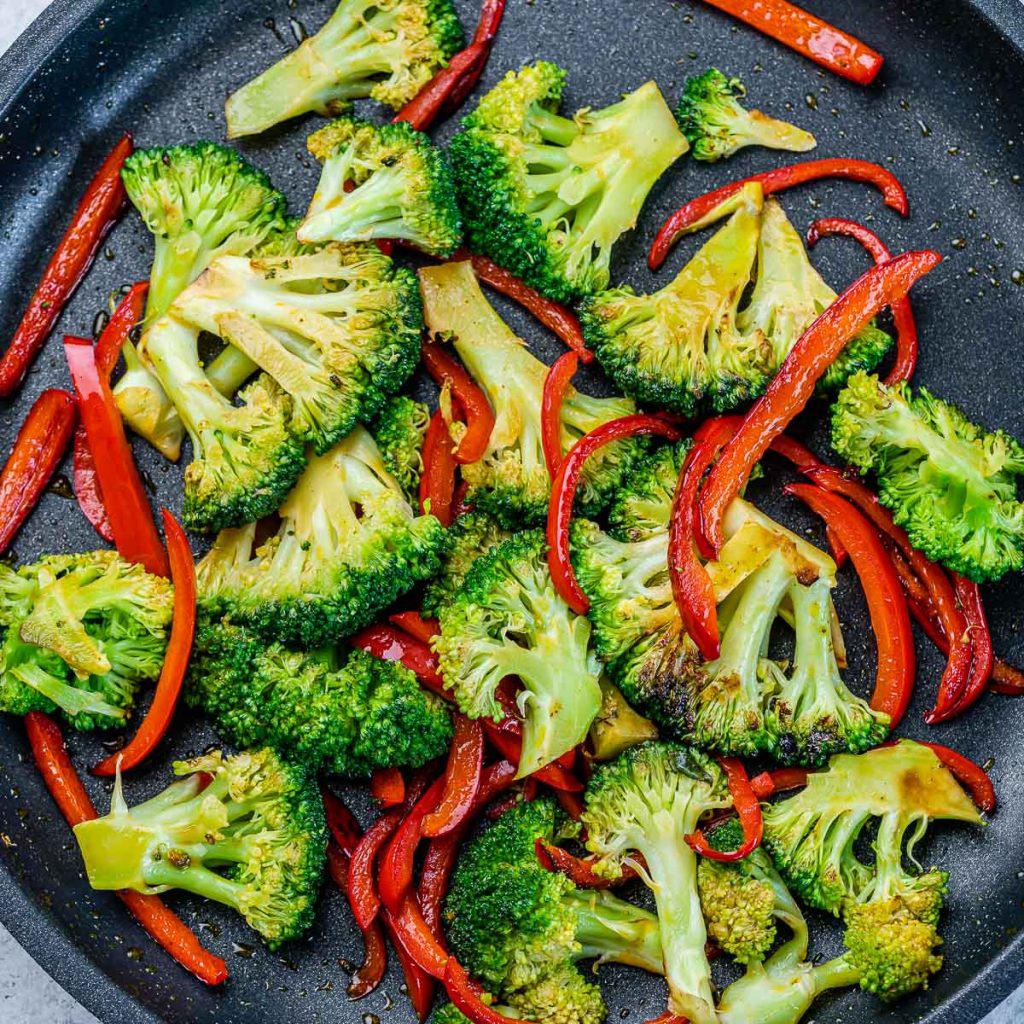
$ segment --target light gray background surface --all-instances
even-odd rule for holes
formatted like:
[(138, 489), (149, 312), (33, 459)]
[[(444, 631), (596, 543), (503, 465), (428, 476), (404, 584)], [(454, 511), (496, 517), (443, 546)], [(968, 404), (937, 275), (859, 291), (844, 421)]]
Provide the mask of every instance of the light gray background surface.
[[(0, 1020), (6, 1024), (97, 1024), (96, 1019), (47, 976), (0, 925)], [(50, 0), (0, 0), (0, 54), (4, 51), (47, 4)], [(988, 1016), (981, 1024), (1024, 1024), (1024, 987)]]

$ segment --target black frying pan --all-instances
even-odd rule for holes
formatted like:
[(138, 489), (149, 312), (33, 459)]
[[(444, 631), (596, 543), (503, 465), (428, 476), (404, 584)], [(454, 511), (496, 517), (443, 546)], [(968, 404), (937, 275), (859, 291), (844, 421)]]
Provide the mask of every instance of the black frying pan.
[[(1024, 237), (1024, 113), (1024, 8), (1015, 0), (817, 0), (813, 8), (882, 50), (888, 61), (876, 86), (865, 90), (837, 79), (693, 0), (509, 0), (509, 11), (484, 84), (528, 60), (546, 57), (570, 68), (569, 107), (605, 103), (653, 76), (674, 104), (685, 76), (713, 64), (747, 79), (752, 102), (815, 131), (820, 154), (865, 157), (893, 167), (909, 189), (913, 215), (904, 223), (867, 187), (841, 183), (801, 189), (782, 200), (800, 230), (818, 215), (833, 214), (869, 221), (895, 249), (937, 247), (948, 260), (913, 293), (924, 346), (917, 380), (960, 402), (971, 416), (1024, 438)], [(335, 0), (57, 0), (0, 63), (0, 339), (8, 337), (85, 183), (121, 130), (130, 127), (141, 145), (223, 137), (223, 97), (292, 46), (301, 24), (317, 29)], [(210, 905), (177, 896), (173, 904), (229, 964), (233, 976), (221, 992), (209, 992), (175, 966), (143, 934), (114, 897), (88, 890), (71, 836), (34, 770), (19, 721), (2, 717), (0, 731), (0, 918), (43, 967), (105, 1022), (361, 1021), (412, 1022), (394, 964), (382, 989), (360, 1004), (346, 1001), (347, 960), (360, 956), (358, 936), (336, 892), (326, 893), (314, 933), (279, 956), (267, 953), (239, 919)], [(920, 643), (920, 689), (902, 733), (949, 743), (991, 767), (1002, 804), (986, 832), (936, 829), (925, 856), (952, 871), (944, 968), (929, 991), (888, 1009), (855, 992), (823, 1000), (808, 1019), (856, 1024), (872, 1021), (975, 1022), (1024, 979), (1024, 851), (1024, 703), (989, 695), (967, 718), (931, 731), (921, 723), (942, 666), (933, 649)], [(656, 284), (645, 268), (645, 246), (667, 212), (685, 199), (742, 174), (777, 165), (779, 156), (750, 151), (713, 169), (683, 160), (651, 197), (638, 231), (619, 247), (616, 275), (648, 290)], [(86, 333), (113, 290), (146, 274), (151, 245), (137, 217), (127, 216), (58, 325), (63, 332)], [(17, 558), (97, 546), (98, 541), (59, 480), (15, 542)], [(310, 122), (290, 125), (241, 146), (302, 209), (316, 178), (303, 144)], [(611, 1019), (648, 1020), (664, 1008), (662, 983), (623, 969), (604, 969)], [(0, 405), (0, 450), (6, 451), (30, 403), (44, 386), (68, 386), (61, 346), (53, 338), (15, 403)], [(863, 691), (873, 674), (873, 645), (856, 584), (845, 571), (839, 597), (853, 664), (851, 678)], [(986, 592), (998, 651), (1024, 662), (1024, 639), (1018, 636), (1024, 582), (1017, 577)], [(838, 288), (862, 270), (866, 259), (851, 242), (823, 242), (814, 258)], [(137, 453), (159, 504), (180, 507), (180, 472), (137, 444)], [(203, 749), (214, 737), (202, 723), (182, 722), (161, 752), (163, 761)], [(547, 360), (557, 353), (557, 344), (512, 308), (501, 308)], [(157, 766), (127, 782), (133, 803), (167, 783), (166, 767)], [(767, 486), (755, 495), (797, 526), (812, 524)], [(73, 737), (71, 751), (80, 765), (94, 764), (103, 749), (97, 740)], [(839, 941), (833, 922), (813, 920), (816, 949), (828, 954)], [(346, 794), (359, 814), (369, 814), (368, 802), (355, 787)], [(458, 0), (467, 25), (475, 19), (477, 0)], [(88, 783), (102, 806), (109, 787)]]

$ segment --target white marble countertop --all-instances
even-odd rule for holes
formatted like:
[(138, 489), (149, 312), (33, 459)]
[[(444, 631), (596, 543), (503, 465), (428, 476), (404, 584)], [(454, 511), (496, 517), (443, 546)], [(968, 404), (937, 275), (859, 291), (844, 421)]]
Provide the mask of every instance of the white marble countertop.
[[(0, 1020), (8, 1024), (98, 1024), (95, 1018), (48, 977), (0, 924)], [(0, 54), (4, 51), (46, 5), (50, 0), (0, 0)], [(981, 1024), (1016, 1024), (1024, 1019), (1024, 987), (988, 1016)]]

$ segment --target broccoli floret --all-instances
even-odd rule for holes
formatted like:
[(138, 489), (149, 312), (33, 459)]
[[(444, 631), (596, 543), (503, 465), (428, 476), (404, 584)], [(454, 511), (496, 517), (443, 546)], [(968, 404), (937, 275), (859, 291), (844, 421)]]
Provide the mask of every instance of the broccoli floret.
[(325, 859), (326, 833), (322, 802), (314, 775), (281, 760), (271, 750), (256, 750), (225, 757), (220, 751), (173, 764), (179, 780), (151, 799), (129, 809), (117, 781), (109, 815), (81, 823), (74, 828), (91, 886), (98, 890), (130, 889), (149, 894), (178, 888), (234, 908), (262, 936), (271, 950), (304, 934), (311, 925)]
[(633, 747), (615, 760), (597, 768), (587, 787), (582, 824), (587, 833), (586, 847), (600, 858), (597, 869), (614, 878), (639, 853), (647, 865), (643, 876), (655, 896), (672, 1012), (697, 1024), (717, 1024), (712, 995), (710, 969), (705, 951), (707, 935), (698, 894), (696, 857), (684, 838), (696, 830), (703, 813), (727, 807), (731, 803), (723, 772), (713, 760), (685, 746), (655, 741)]
[(407, 500), (412, 504), (417, 503), (419, 482), (424, 468), (422, 449), (430, 417), (429, 409), (426, 405), (407, 396), (395, 396), (388, 399), (369, 427), (371, 433), (377, 445), (386, 468), (399, 484)]
[(334, 241), (345, 242), (394, 239), (406, 242), (429, 254), (447, 258), (462, 241), (462, 227), (447, 156), (424, 135), (405, 122), (377, 125), (345, 116), (310, 136), (308, 150), (324, 165), (320, 181), (297, 237), (307, 243)]
[[(495, 421), (487, 451), (481, 461), (461, 467), (463, 478), (469, 485), (468, 503), (492, 515), (510, 529), (542, 523), (546, 518), (551, 482), (543, 453), (541, 425), (542, 392), (548, 369), (511, 330), (485, 298), (469, 261), (422, 269), (420, 275), (428, 330), (438, 339), (449, 339), (495, 411)], [(628, 473), (643, 447), (642, 439), (629, 439), (602, 447), (585, 465), (578, 494), (579, 507), (584, 514), (596, 514)], [(635, 403), (625, 398), (593, 398), (568, 387), (562, 407), (562, 451), (567, 451), (579, 438), (607, 421), (635, 413)]]
[(449, 713), (441, 700), (420, 687), (413, 673), (396, 662), (386, 662), (358, 649), (346, 653), (328, 649), (312, 653), (293, 652), (277, 644), (267, 646), (256, 635), (242, 627), (219, 623), (204, 625), (198, 633), (186, 691), (187, 702), (210, 716), (223, 736), (238, 747), (267, 746), (310, 768), (352, 777), (368, 776), (373, 769), (389, 767), (418, 767), (448, 751), (452, 733)]
[(476, 511), (459, 516), (449, 529), (449, 546), (441, 573), (428, 583), (424, 590), (421, 608), (424, 615), (438, 618), (442, 609), (452, 602), (462, 590), (467, 576), (478, 559), (487, 554), (512, 535), (511, 531), (505, 530), (494, 518)]
[(374, 244), (346, 245), (332, 244), (310, 254), (293, 256), (221, 257), (174, 302), (172, 312), (177, 319), (225, 339), (263, 369), (291, 399), (290, 432), (323, 454), (358, 422), (375, 416), (388, 396), (399, 390), (416, 368), (423, 322), (416, 278), (410, 270), (397, 268)]
[(125, 562), (115, 552), (101, 551), (45, 558), (16, 570), (0, 562), (0, 710), (20, 715), (35, 710), (51, 713), (58, 709), (69, 724), (80, 730), (110, 728), (124, 724), (141, 684), (160, 676), (173, 608), (173, 588), (166, 579), (149, 574), (139, 565)]
[(519, 776), (529, 775), (582, 742), (602, 705), (595, 662), (588, 649), (591, 628), (587, 619), (572, 612), (555, 589), (547, 564), (547, 545), (540, 530), (518, 533), (476, 561), (461, 589), (440, 612), (441, 635), (434, 640), (442, 674), (463, 712), (472, 718), (490, 717), (499, 722), (506, 715), (496, 693), (505, 676), (517, 676), (523, 688), (518, 700), (524, 719)]
[(404, 106), (464, 44), (463, 31), (451, 0), (342, 0), (321, 30), (303, 41), (298, 48), (230, 96), (225, 107), (229, 139), (260, 133), (283, 121), (314, 111), (326, 115), (341, 113), (351, 100), (370, 97), (397, 110)]
[(742, 148), (753, 145), (793, 152), (805, 152), (816, 147), (816, 140), (812, 134), (786, 122), (774, 119), (757, 110), (746, 110), (739, 101), (746, 96), (746, 88), (738, 77), (727, 78), (720, 70), (712, 68), (705, 72), (687, 79), (676, 115), (691, 148), (692, 156), (699, 161), (712, 162), (729, 157)]
[(611, 248), (623, 233), (634, 227), (644, 201), (657, 180), (689, 148), (656, 84), (650, 81), (611, 106), (600, 110), (585, 108), (569, 119), (558, 114), (566, 73), (552, 63), (540, 62), (510, 73), (482, 99), (451, 144), (451, 155), (471, 249), (491, 257), (549, 297), (565, 302), (608, 287)]
[(1018, 499), (1018, 479), (1024, 472), (1024, 446), (1001, 430), (989, 432), (969, 421), (961, 410), (921, 388), (915, 396), (906, 384), (888, 386), (863, 372), (852, 377), (834, 405), (832, 415), (832, 448), (863, 473), (875, 473), (880, 501), (892, 511), (895, 521), (905, 528), (913, 545), (933, 560), (977, 582), (993, 580), (1024, 567), (1024, 506)]
[(383, 462), (379, 450), (365, 429), (360, 426), (327, 454), (313, 458), (279, 511), (277, 531), (257, 545), (258, 524), (223, 531), (197, 569), (200, 600), (209, 614), (227, 616), (232, 622), (249, 626), (266, 639), (316, 650), (371, 623), (378, 613), (419, 582), (437, 573), (446, 541), (444, 528), (433, 515), (417, 516)]

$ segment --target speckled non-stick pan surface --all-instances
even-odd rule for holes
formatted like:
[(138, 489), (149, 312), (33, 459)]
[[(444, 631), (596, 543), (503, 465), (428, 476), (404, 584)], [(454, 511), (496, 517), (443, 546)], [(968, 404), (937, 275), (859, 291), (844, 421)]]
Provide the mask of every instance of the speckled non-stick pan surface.
[[(653, 76), (674, 105), (685, 76), (713, 64), (747, 79), (752, 103), (815, 131), (821, 154), (875, 159), (898, 173), (910, 191), (912, 216), (903, 222), (868, 187), (846, 184), (805, 187), (783, 198), (797, 227), (830, 213), (871, 223), (895, 250), (935, 247), (948, 257), (913, 293), (923, 344), (918, 381), (961, 403), (972, 417), (1024, 438), (1024, 112), (1024, 8), (1015, 0), (816, 0), (814, 10), (861, 35), (888, 57), (878, 84), (867, 90), (845, 83), (693, 0), (512, 0), (484, 86), (508, 69), (543, 56), (569, 68), (568, 107), (607, 103)], [(140, 145), (223, 138), (222, 99), (326, 19), (334, 0), (58, 0), (0, 62), (0, 339), (8, 338), (81, 189), (121, 130), (131, 129)], [(350, 960), (361, 955), (359, 937), (339, 896), (328, 890), (312, 935), (281, 954), (269, 954), (231, 913), (184, 897), (172, 901), (209, 946), (226, 957), (233, 977), (214, 993), (181, 971), (142, 933), (115, 898), (88, 890), (70, 833), (35, 773), (19, 720), (0, 717), (0, 919), (55, 978), (105, 1022), (316, 1022), (412, 1024), (394, 963), (382, 988), (361, 1003), (345, 999)], [(1024, 703), (989, 695), (967, 718), (931, 731), (921, 721), (942, 666), (933, 649), (921, 643), (919, 695), (902, 731), (953, 745), (990, 766), (1002, 803), (985, 831), (935, 829), (924, 857), (952, 870), (944, 968), (929, 991), (889, 1009), (853, 992), (822, 1000), (808, 1019), (856, 1024), (872, 1021), (976, 1022), (1024, 977)], [(742, 174), (777, 165), (768, 151), (748, 151), (712, 168), (683, 160), (656, 189), (636, 233), (618, 248), (615, 275), (646, 289), (656, 284), (644, 265), (645, 246), (665, 214), (685, 199)], [(87, 333), (113, 290), (146, 274), (151, 244), (138, 218), (126, 216), (61, 320), (59, 331)], [(87, 549), (98, 543), (60, 476), (15, 543), (17, 559), (50, 551)], [(316, 178), (303, 144), (309, 122), (292, 125), (241, 146), (302, 209)], [(646, 1021), (664, 1009), (662, 984), (633, 971), (603, 970), (612, 1020)], [(1016, 577), (986, 592), (998, 651), (1024, 662), (1024, 581)], [(851, 677), (862, 692), (873, 675), (874, 649), (857, 586), (846, 569), (838, 596), (852, 660)], [(54, 338), (14, 403), (0, 405), (0, 451), (6, 452), (28, 407), (43, 387), (68, 384), (63, 354)], [(168, 780), (164, 761), (204, 749), (215, 738), (203, 723), (179, 722), (153, 768), (127, 782), (130, 803), (150, 794)], [(156, 503), (179, 509), (181, 472), (140, 444), (135, 449)], [(821, 243), (814, 259), (838, 289), (863, 269), (866, 259), (853, 242)], [(769, 485), (753, 494), (800, 528), (818, 529)], [(558, 346), (533, 323), (502, 305), (514, 324), (548, 360)], [(827, 954), (839, 940), (833, 922), (813, 920), (816, 949)], [(79, 765), (95, 763), (100, 742), (75, 736), (69, 743)], [(458, 0), (467, 25), (475, 19), (477, 0)], [(103, 806), (110, 788), (89, 780), (93, 796)], [(352, 806), (365, 816), (369, 802), (353, 787)], [(696, 243), (690, 240), (669, 261), (676, 268)]]

